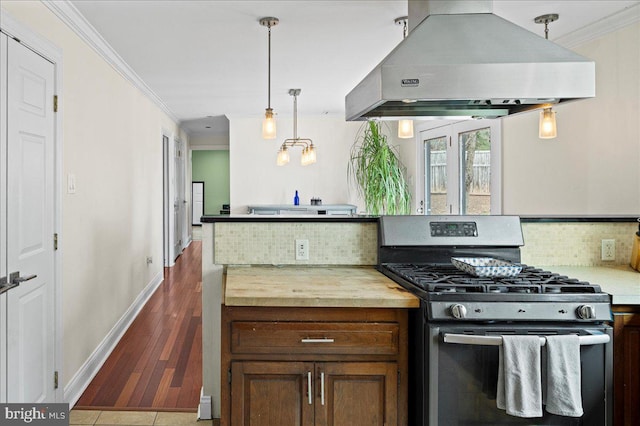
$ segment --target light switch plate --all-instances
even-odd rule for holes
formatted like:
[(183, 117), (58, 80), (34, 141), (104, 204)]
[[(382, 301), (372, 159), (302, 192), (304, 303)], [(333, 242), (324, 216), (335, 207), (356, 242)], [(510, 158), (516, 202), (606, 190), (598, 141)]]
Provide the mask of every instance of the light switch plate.
[(67, 193), (70, 194), (75, 194), (76, 192), (76, 178), (75, 174), (70, 173), (68, 174), (67, 185)]

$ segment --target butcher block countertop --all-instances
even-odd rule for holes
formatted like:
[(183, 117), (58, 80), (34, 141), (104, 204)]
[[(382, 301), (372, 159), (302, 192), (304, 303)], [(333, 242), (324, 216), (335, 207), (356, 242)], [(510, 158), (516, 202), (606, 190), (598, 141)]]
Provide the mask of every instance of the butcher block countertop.
[(419, 299), (372, 267), (318, 267), (282, 266), (227, 266), (224, 300), (226, 306), (316, 307), (419, 308)]

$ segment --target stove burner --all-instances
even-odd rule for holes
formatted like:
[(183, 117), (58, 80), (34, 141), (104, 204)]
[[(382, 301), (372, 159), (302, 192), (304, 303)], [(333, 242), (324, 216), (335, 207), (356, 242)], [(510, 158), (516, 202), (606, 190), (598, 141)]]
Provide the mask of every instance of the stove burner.
[(500, 278), (475, 277), (457, 269), (451, 265), (445, 264), (410, 264), (384, 264), (388, 270), (428, 292), (445, 293), (463, 292), (468, 293), (483, 293), (550, 294), (571, 293), (575, 294), (596, 293), (602, 293), (599, 286), (536, 268), (524, 265), (521, 273), (514, 277)]

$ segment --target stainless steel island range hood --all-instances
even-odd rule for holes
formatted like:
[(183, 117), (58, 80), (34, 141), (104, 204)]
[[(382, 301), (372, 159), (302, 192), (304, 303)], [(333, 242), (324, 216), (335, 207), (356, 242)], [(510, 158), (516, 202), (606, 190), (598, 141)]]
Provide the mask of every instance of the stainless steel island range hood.
[(543, 38), (492, 13), (493, 2), (465, 0), (427, 1), (409, 1), (409, 25), (418, 22), (405, 39), (346, 96), (346, 121), (365, 120), (372, 118), (395, 119), (414, 117), (457, 117), (494, 118), (579, 99), (595, 97), (595, 63), (588, 59)]

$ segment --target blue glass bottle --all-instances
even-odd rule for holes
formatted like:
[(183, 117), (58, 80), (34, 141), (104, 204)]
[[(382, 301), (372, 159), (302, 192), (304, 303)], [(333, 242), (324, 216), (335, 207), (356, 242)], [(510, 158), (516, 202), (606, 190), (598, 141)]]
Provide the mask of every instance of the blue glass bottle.
[(294, 199), (294, 205), (299, 205), (299, 199), (298, 192), (296, 189)]

